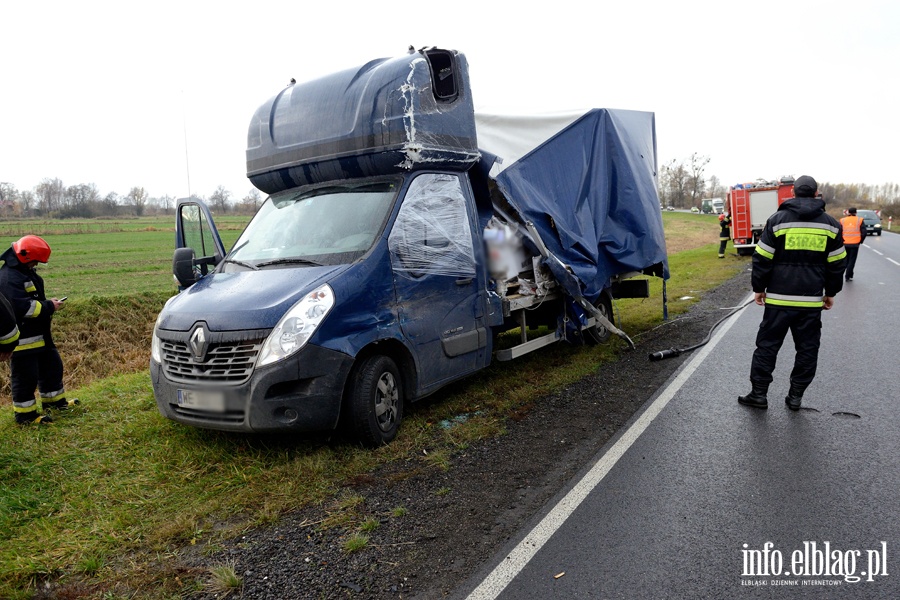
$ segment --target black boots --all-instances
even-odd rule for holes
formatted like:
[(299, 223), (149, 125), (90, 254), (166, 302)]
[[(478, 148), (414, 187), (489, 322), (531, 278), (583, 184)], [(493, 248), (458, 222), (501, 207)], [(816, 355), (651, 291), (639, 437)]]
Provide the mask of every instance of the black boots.
[(738, 397), (738, 402), (743, 405), (761, 409), (767, 409), (768, 405), (767, 400), (767, 395), (768, 385), (765, 385), (751, 382), (752, 384), (752, 391), (746, 395)]
[[(767, 397), (768, 386), (751, 382), (752, 386), (751, 392), (744, 396), (739, 396), (738, 402), (743, 405), (766, 410), (768, 406)], [(785, 398), (785, 402), (788, 408), (793, 411), (798, 411), (801, 407), (802, 398), (805, 388), (792, 383), (789, 390), (788, 394)]]
[(79, 399), (75, 398), (69, 400), (64, 398), (57, 401), (51, 402), (43, 402), (42, 404), (43, 408), (47, 409), (60, 410), (67, 410), (75, 406), (80, 404)]
[(15, 420), (17, 424), (22, 425), (39, 424), (37, 425), (53, 423), (53, 418), (49, 415), (39, 415), (36, 410), (23, 413), (15, 413)]
[(788, 395), (785, 398), (785, 402), (788, 408), (793, 411), (798, 411), (801, 406), (802, 397), (805, 389), (791, 383)]

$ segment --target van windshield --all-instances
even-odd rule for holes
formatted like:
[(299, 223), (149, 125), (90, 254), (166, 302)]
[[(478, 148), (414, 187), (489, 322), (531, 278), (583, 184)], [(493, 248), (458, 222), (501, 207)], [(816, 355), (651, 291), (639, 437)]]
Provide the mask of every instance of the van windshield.
[(384, 226), (400, 186), (400, 179), (393, 179), (298, 188), (274, 194), (268, 198), (237, 241), (223, 268), (227, 271), (262, 268), (272, 265), (338, 265), (355, 261), (371, 248)]

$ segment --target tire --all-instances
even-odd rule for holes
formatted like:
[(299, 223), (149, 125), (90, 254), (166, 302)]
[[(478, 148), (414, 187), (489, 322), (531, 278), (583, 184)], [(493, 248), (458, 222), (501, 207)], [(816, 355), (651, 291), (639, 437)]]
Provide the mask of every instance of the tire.
[(362, 360), (351, 379), (348, 400), (351, 430), (355, 438), (368, 447), (377, 447), (391, 442), (397, 435), (403, 413), (403, 387), (399, 370), (393, 360), (383, 355), (373, 355)]
[[(606, 342), (613, 333), (605, 326), (598, 324), (584, 331), (584, 339), (587, 344), (592, 345), (598, 345)], [(608, 291), (603, 291), (594, 305), (608, 321), (613, 322), (612, 299)]]

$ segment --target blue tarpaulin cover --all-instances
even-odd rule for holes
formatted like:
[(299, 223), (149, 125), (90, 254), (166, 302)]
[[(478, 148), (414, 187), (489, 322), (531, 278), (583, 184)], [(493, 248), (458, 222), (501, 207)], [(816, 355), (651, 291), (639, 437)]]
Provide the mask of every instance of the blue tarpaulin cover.
[(553, 261), (547, 261), (559, 281), (575, 296), (580, 294), (593, 301), (609, 283), (612, 276), (629, 272), (649, 270), (666, 279), (670, 277), (657, 186), (655, 120), (653, 113), (625, 110), (591, 109), (586, 111), (547, 116), (503, 116), (476, 114), (476, 125), (479, 147), (490, 176), (522, 219), (533, 223), (550, 252), (571, 269), (569, 276)]

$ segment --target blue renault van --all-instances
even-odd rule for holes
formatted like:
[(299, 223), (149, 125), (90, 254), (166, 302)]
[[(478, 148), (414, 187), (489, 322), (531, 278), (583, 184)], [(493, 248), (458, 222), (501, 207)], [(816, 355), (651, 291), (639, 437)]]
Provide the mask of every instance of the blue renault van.
[[(182, 291), (168, 301), (155, 323), (150, 364), (155, 397), (161, 414), (184, 424), (214, 429), (257, 432), (330, 430), (343, 423), (361, 442), (374, 446), (390, 442), (397, 434), (406, 405), (498, 360), (507, 360), (560, 340), (594, 344), (619, 331), (611, 321), (613, 297), (649, 295), (646, 280), (635, 275), (669, 276), (656, 183), (655, 131), (652, 113), (595, 109), (530, 123), (530, 144), (542, 126), (550, 133), (535, 147), (524, 149), (501, 119), (490, 117), (476, 125), (464, 54), (432, 47), (396, 59), (383, 59), (312, 82), (288, 86), (259, 108), (248, 130), (248, 178), (269, 196), (228, 253), (202, 200), (182, 200), (177, 205), (174, 273)], [(518, 328), (521, 336), (511, 347), (494, 348), (498, 333)]]

